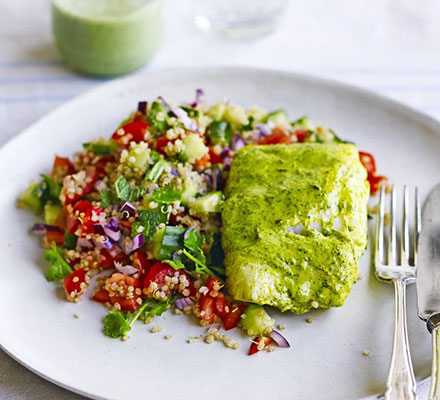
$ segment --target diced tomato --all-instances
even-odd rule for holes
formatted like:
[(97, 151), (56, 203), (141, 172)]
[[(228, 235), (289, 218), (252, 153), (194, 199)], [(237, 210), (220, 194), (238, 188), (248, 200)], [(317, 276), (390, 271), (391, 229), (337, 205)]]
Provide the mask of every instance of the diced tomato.
[(146, 253), (141, 251), (137, 251), (135, 254), (135, 258), (137, 262), (137, 266), (139, 267), (140, 275), (141, 277), (145, 277), (155, 261), (148, 259)]
[(365, 152), (359, 151), (359, 157), (362, 164), (366, 169), (369, 174), (373, 174), (376, 173), (376, 165), (375, 160), (372, 154)]
[[(194, 296), (196, 292), (193, 284), (189, 276), (182, 270), (177, 270), (177, 271), (168, 264), (160, 262), (156, 262), (148, 271), (145, 277), (144, 282), (144, 288), (148, 290), (152, 281), (156, 283), (159, 289), (164, 286), (167, 286), (170, 290), (170, 295), (172, 290), (178, 290), (182, 294), (188, 296), (186, 297)], [(175, 287), (171, 284), (166, 282), (166, 277), (172, 277), (176, 276), (180, 278), (182, 275), (186, 277), (189, 284), (184, 290), (180, 289), (180, 281)], [(187, 295), (185, 291), (186, 290), (190, 291)]]
[(265, 348), (272, 343), (273, 343), (273, 339), (266, 337), (256, 337), (250, 347), (248, 355), (252, 355), (260, 351), (258, 347), (262, 341), (264, 344), (263, 350)]
[(245, 309), (246, 309), (247, 305), (243, 304), (233, 304), (229, 306), (229, 312), (225, 313), (226, 314), (222, 317), (223, 325), (226, 331), (235, 328), (238, 324), (240, 321), (241, 316)]
[(89, 234), (94, 233), (94, 224), (98, 223), (97, 217), (104, 211), (101, 207), (94, 207), (89, 201), (80, 200), (73, 206), (74, 214), (80, 222), (80, 227), (83, 234)]
[(120, 221), (119, 224), (128, 229), (131, 229), (132, 224), (128, 221)]
[[(119, 273), (114, 273), (107, 279), (104, 287), (109, 293), (113, 292), (114, 296), (110, 296), (110, 301), (113, 305), (117, 303), (121, 306), (121, 311), (134, 311), (138, 308), (140, 304), (138, 299), (142, 296), (136, 293), (136, 289), (140, 288), (140, 283), (139, 279)], [(112, 291), (111, 286), (115, 283), (119, 286), (123, 281), (124, 292), (122, 296), (119, 291)], [(132, 292), (128, 291), (128, 287), (132, 286), (134, 289)], [(134, 297), (129, 297), (131, 292)]]
[(227, 300), (224, 297), (222, 293), (218, 293), (218, 295), (214, 298), (215, 300), (215, 314), (221, 318), (222, 319), (226, 316), (229, 310), (229, 304)]
[(47, 231), (46, 236), (47, 243), (51, 244), (49, 243), (55, 242), (56, 245), (59, 246), (63, 245), (64, 241), (65, 235), (64, 231), (52, 230), (49, 231)]
[(305, 141), (307, 139), (308, 135), (308, 131), (306, 130), (297, 130), (296, 129), (295, 134), (297, 138), (297, 141), (301, 143)]
[(112, 256), (108, 250), (104, 248), (100, 250), (100, 261), (99, 266), (103, 268), (104, 269), (109, 269), (114, 268), (115, 264), (115, 262), (121, 262), (121, 263), (126, 260), (127, 256), (122, 251), (115, 256)]
[(167, 135), (164, 135), (158, 138), (157, 139), (155, 143), (155, 150), (164, 155), (166, 155), (165, 150), (165, 148), (169, 142), (173, 142), (175, 140), (170, 140), (165, 136)]
[(224, 162), (224, 159), (219, 155), (215, 153), (212, 147), (210, 147), (209, 150), (209, 156), (211, 164), (211, 165), (220, 164)]
[[(100, 173), (98, 169), (94, 166), (90, 166), (86, 168), (86, 173), (85, 180), (83, 177), (83, 183), (81, 184), (77, 183), (82, 179), (79, 175), (81, 172), (73, 175), (67, 176), (64, 182), (63, 187), (61, 191), (61, 198), (64, 205), (68, 205), (73, 203), (77, 201), (83, 197), (93, 189), (95, 183), (98, 178)], [(75, 192), (73, 194), (68, 190), (74, 189)]]
[(112, 140), (122, 147), (128, 147), (131, 141), (138, 143), (145, 140), (145, 133), (147, 132), (149, 125), (144, 121), (141, 120), (139, 121), (130, 122), (117, 129), (115, 133), (112, 136)]
[(114, 156), (104, 156), (99, 159), (99, 160), (95, 165), (98, 171), (98, 175), (100, 176), (104, 176), (107, 174), (105, 169), (108, 163), (113, 163), (116, 161)]
[(103, 288), (100, 288), (94, 295), (92, 298), (95, 301), (103, 303), (110, 302), (110, 299), (109, 292)]
[(84, 291), (87, 286), (88, 286), (89, 280), (86, 275), (84, 268), (79, 268), (73, 272), (65, 278), (64, 277), (63, 285), (68, 299), (71, 300), (81, 295)]
[(286, 144), (294, 142), (293, 141), (292, 137), (287, 134), (283, 131), (282, 130), (278, 130), (275, 128), (270, 135), (269, 135), (258, 141), (258, 144), (264, 145), (268, 145), (284, 143)]
[(369, 153), (360, 151), (359, 154), (360, 161), (367, 171), (368, 174), (367, 179), (370, 185), (370, 193), (374, 194), (379, 190), (382, 181), (386, 180), (386, 176), (381, 176), (376, 174), (376, 165), (375, 160), (373, 155)]
[(74, 234), (76, 231), (80, 223), (78, 219), (75, 218), (69, 214), (67, 214), (66, 217), (66, 229), (67, 229), (69, 233)]
[(73, 174), (75, 171), (74, 167), (70, 160), (67, 158), (56, 156), (53, 165), (51, 173), (51, 177), (57, 181), (58, 182), (62, 182), (62, 180), (65, 176)]
[(200, 319), (209, 322), (207, 323), (211, 323), (215, 322), (216, 312), (216, 304), (215, 306), (216, 301), (213, 297), (209, 296), (202, 296), (199, 301)]

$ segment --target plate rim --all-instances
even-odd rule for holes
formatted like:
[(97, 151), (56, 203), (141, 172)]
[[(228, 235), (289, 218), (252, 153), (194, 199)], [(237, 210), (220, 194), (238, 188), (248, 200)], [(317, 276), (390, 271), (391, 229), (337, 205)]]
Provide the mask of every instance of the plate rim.
[[(349, 92), (354, 95), (368, 99), (375, 103), (381, 103), (399, 114), (406, 114), (410, 119), (428, 127), (438, 135), (440, 135), (440, 120), (414, 107), (367, 88), (362, 87), (335, 79), (312, 74), (273, 68), (261, 68), (257, 67), (225, 65), (225, 66), (191, 67), (170, 67), (157, 70), (149, 70), (131, 75), (110, 80), (84, 92), (57, 106), (8, 140), (0, 146), (0, 157), (12, 146), (24, 137), (57, 114), (65, 112), (88, 99), (99, 96), (101, 92), (111, 91), (129, 82), (139, 80), (147, 77), (152, 78), (156, 75), (191, 74), (204, 73), (214, 75), (218, 73), (244, 73), (270, 75), (292, 80), (301, 81), (305, 83), (316, 84), (329, 90), (334, 89)], [(17, 355), (10, 351), (10, 347), (0, 331), (0, 349), (17, 362), (33, 373), (49, 382), (69, 391), (91, 399), (102, 400), (107, 400), (107, 398), (94, 393), (90, 393), (64, 383), (60, 380), (51, 377), (33, 367), (32, 363), (28, 362), (22, 354)], [(367, 400), (380, 399), (383, 394), (377, 394), (357, 400)], [(429, 377), (419, 380), (418, 385), (428, 382)]]

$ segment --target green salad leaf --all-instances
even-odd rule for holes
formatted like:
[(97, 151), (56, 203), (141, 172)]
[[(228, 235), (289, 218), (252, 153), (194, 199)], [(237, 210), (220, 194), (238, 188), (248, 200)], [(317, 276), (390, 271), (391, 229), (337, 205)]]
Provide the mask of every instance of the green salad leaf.
[(72, 268), (70, 266), (64, 258), (63, 251), (62, 249), (58, 248), (53, 241), (51, 244), (51, 249), (47, 250), (44, 254), (44, 258), (50, 265), (45, 274), (47, 280), (50, 281), (61, 280), (73, 272)]
[(177, 201), (181, 200), (181, 191), (177, 188), (170, 184), (167, 184), (161, 188), (157, 189), (153, 192), (152, 199), (153, 200), (157, 202), (162, 203), (168, 204)]
[(142, 186), (135, 188), (131, 188), (130, 184), (126, 178), (121, 174), (115, 182), (115, 189), (117, 197), (122, 200), (131, 202), (134, 201), (146, 193), (146, 189)]

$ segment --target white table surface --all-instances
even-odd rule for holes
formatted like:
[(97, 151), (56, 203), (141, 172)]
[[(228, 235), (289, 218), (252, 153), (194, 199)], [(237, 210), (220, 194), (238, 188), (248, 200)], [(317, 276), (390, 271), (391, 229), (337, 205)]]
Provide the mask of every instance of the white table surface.
[[(323, 76), (366, 87), (413, 106), (440, 119), (440, 2), (433, 0), (414, 1), (410, 0), (289, 0), (289, 7), (277, 30), (269, 36), (253, 41), (233, 41), (200, 32), (192, 22), (192, 0), (167, 0), (165, 11), (165, 32), (162, 45), (152, 63), (136, 73), (147, 74), (150, 70), (185, 66), (240, 65), (294, 71)], [(78, 76), (66, 68), (54, 46), (51, 33), (49, 0), (0, 0), (0, 145), (44, 115), (66, 101), (106, 81)], [(67, 400), (83, 398), (45, 381), (27, 370), (0, 350), (0, 400)], [(426, 398), (426, 384), (420, 392), (420, 399)], [(0, 329), (7, 329), (7, 325), (0, 319)]]

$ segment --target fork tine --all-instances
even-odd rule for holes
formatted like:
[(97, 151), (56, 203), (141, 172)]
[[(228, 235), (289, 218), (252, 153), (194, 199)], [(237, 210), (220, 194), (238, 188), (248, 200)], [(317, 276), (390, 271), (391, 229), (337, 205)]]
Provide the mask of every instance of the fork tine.
[(379, 206), (378, 213), (376, 221), (376, 236), (375, 245), (376, 255), (375, 255), (377, 264), (383, 263), (384, 245), (384, 221), (383, 219), (385, 211), (385, 186), (383, 183), (381, 186), (379, 198)]
[(401, 248), (401, 265), (408, 265), (410, 257), (410, 241), (409, 232), (408, 219), (409, 211), (408, 190), (406, 184), (403, 189), (403, 202), (402, 225)]
[(395, 264), (398, 262), (396, 254), (396, 243), (397, 245), (396, 232), (396, 190), (395, 185), (392, 185), (390, 200), (390, 211), (389, 232), (388, 255), (388, 264)]
[(420, 202), (418, 193), (418, 189), (419, 188), (415, 187), (415, 217), (414, 238), (414, 263), (415, 267), (417, 265), (418, 239), (421, 227), (421, 213)]

